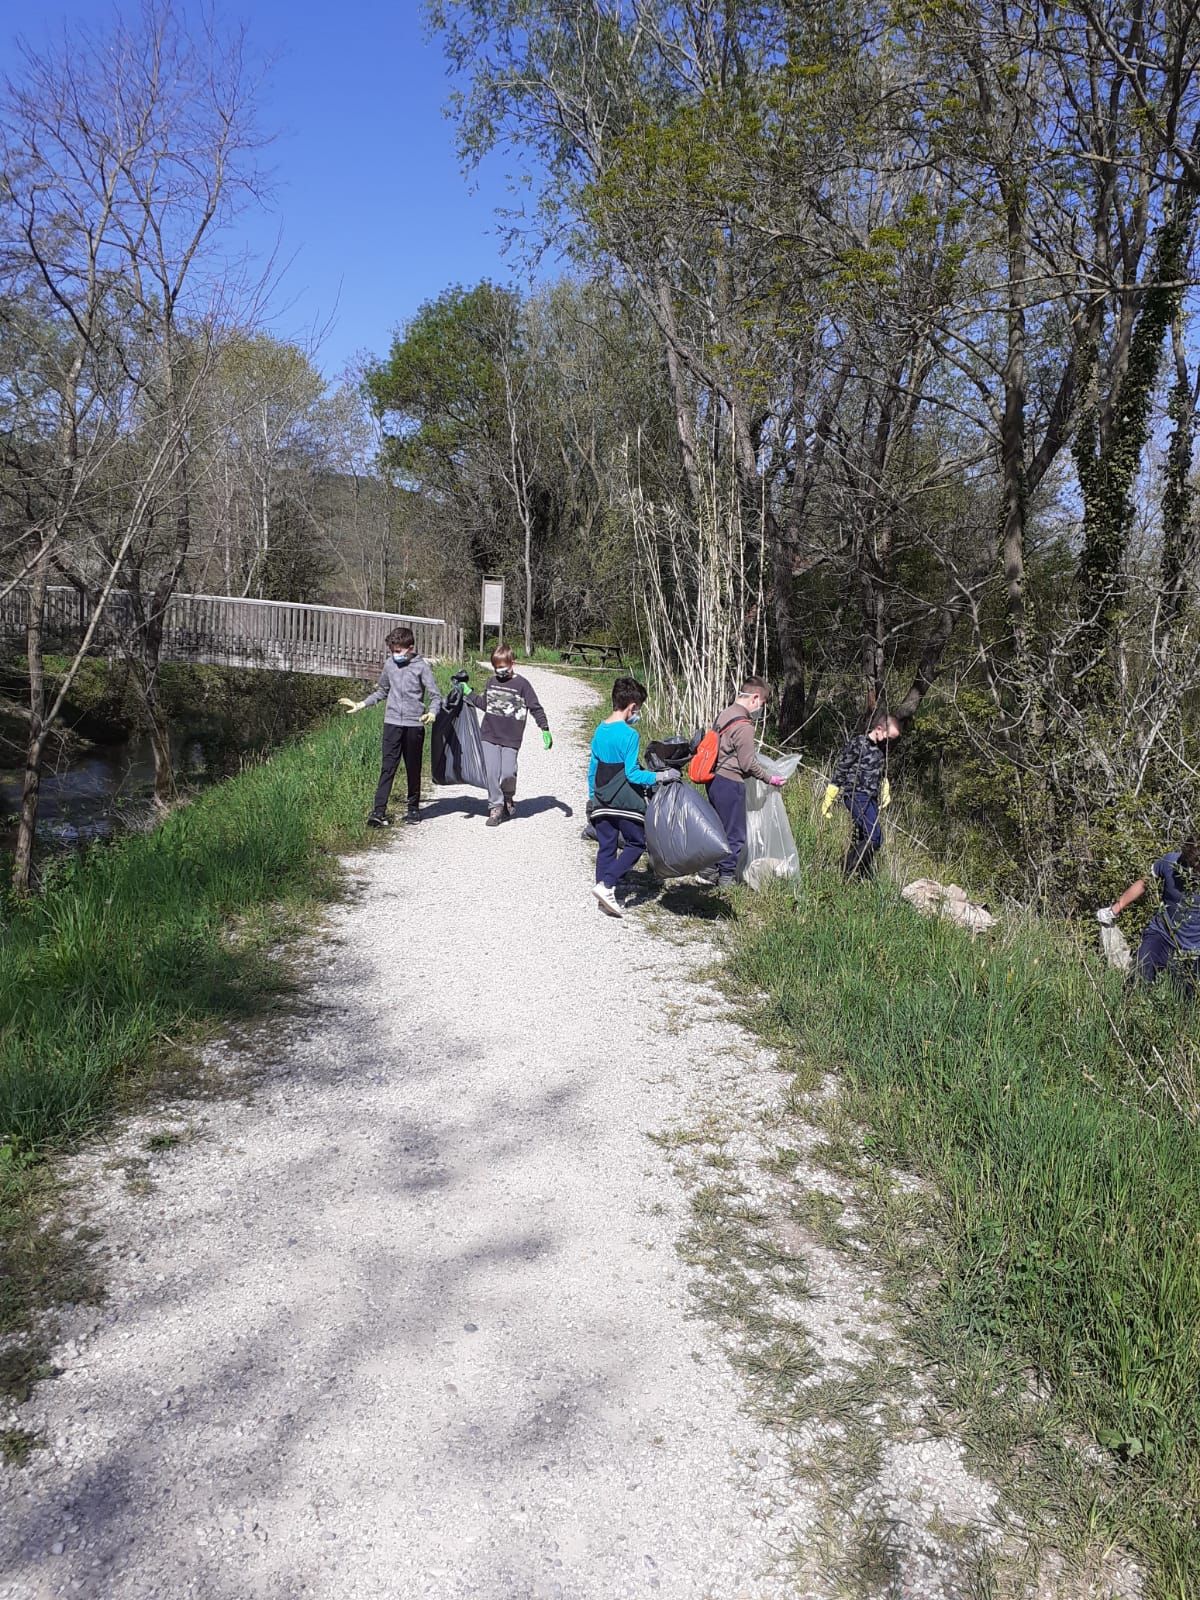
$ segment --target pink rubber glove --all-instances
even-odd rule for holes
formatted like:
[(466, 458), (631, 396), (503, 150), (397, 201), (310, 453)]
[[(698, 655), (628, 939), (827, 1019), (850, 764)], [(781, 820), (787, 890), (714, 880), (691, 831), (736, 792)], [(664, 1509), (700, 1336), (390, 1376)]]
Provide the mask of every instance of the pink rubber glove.
[(774, 788), (782, 788), (786, 781), (783, 777), (775, 776), (768, 780), (770, 786)]

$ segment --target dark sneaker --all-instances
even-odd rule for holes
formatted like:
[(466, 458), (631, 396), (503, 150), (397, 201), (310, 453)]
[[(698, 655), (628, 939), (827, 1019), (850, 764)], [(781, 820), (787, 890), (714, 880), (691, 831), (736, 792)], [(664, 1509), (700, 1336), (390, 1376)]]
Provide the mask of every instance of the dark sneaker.
[(504, 803), (504, 814), (506, 819), (511, 819), (515, 813), (515, 800), (506, 796)]
[(697, 883), (707, 886), (714, 887), (718, 885), (718, 873), (716, 867), (699, 871), (695, 876)]
[(404, 820), (406, 824), (415, 824), (421, 822), (421, 816), (419, 810), (415, 807), (410, 806), (406, 812)]
[(735, 886), (736, 879), (734, 875), (727, 875), (719, 877), (716, 881), (716, 887), (722, 891), (731, 889)]
[(373, 828), (386, 828), (391, 826), (391, 819), (385, 815), (381, 815), (373, 813), (367, 818), (367, 826)]
[(505, 808), (501, 806), (490, 807), (485, 825), (489, 827), (496, 827), (505, 819)]

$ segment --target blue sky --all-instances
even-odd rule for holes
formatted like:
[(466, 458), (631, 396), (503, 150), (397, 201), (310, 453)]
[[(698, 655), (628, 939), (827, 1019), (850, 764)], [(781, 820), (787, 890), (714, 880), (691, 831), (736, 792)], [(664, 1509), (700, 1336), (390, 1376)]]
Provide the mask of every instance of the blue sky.
[[(264, 158), (275, 171), (276, 191), (270, 216), (243, 218), (240, 241), (268, 254), (281, 234), (279, 260), (287, 264), (271, 327), (279, 336), (304, 338), (306, 330), (336, 319), (315, 359), (332, 378), (356, 352), (385, 353), (393, 328), (449, 283), (512, 279), (517, 269), (502, 257), (494, 208), (505, 203), (511, 158), (497, 158), (470, 181), (462, 174), (454, 149), (454, 128), (442, 113), (450, 88), (438, 45), (426, 41), (418, 0), (216, 0), (219, 19), (247, 23), (253, 49), (275, 59), (263, 94), (262, 125), (279, 136)], [(10, 76), (20, 68), (13, 41), (17, 31), (35, 46), (79, 21), (101, 30), (114, 9), (104, 0), (46, 0), (17, 18), (14, 9), (0, 8), (0, 71)], [(198, 11), (196, 0), (180, 0), (185, 14)]]

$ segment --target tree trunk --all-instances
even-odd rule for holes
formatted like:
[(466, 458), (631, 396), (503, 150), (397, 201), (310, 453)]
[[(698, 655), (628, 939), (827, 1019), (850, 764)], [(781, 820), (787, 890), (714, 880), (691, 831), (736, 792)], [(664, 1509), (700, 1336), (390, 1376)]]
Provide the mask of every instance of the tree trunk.
[(1009, 176), (1006, 198), (1008, 249), (1008, 346), (1003, 374), (1004, 402), (1001, 436), (1003, 503), (1001, 527), (1001, 549), (1010, 633), (1017, 662), (1023, 669), (1027, 653), (1024, 581), (1024, 541), (1026, 502), (1025, 443), (1026, 377), (1026, 319), (1025, 314), (1027, 255), (1024, 226), (1024, 186)]
[(1081, 655), (1093, 695), (1106, 695), (1115, 680), (1110, 656), (1124, 613), (1124, 561), (1133, 521), (1133, 489), (1149, 434), (1152, 402), (1162, 363), (1165, 334), (1178, 314), (1187, 277), (1187, 253), (1198, 193), (1185, 182), (1180, 184), (1168, 217), (1159, 232), (1130, 345), (1128, 363), (1110, 405), (1112, 420), (1108, 438), (1103, 438), (1093, 411), (1077, 442), (1076, 459), (1084, 505), (1084, 546), (1079, 568), (1086, 623), (1081, 636)]
[(859, 595), (860, 623), (861, 630), (860, 659), (865, 686), (868, 711), (874, 711), (883, 693), (883, 656), (881, 630), (885, 625), (884, 606), (864, 537), (861, 531), (856, 539), (855, 562)]
[(150, 721), (149, 734), (153, 756), (155, 777), (154, 796), (156, 806), (164, 812), (175, 799), (177, 794), (170, 741), (169, 721), (163, 706), (156, 673), (154, 688), (144, 698)]
[(657, 281), (657, 314), (665, 333), (664, 348), (683, 468), (693, 511), (699, 508), (701, 499), (694, 419), (687, 395), (682, 363), (679, 353), (677, 325), (669, 280), (660, 271)]
[(177, 797), (170, 745), (169, 722), (161, 696), (161, 653), (167, 608), (179, 582), (191, 543), (191, 511), (188, 443), (172, 363), (173, 342), (168, 335), (165, 345), (165, 390), (167, 419), (176, 437), (170, 487), (175, 506), (175, 532), (170, 564), (155, 586), (141, 636), (141, 693), (149, 721), (155, 773), (154, 796), (156, 806), (165, 811)]
[(532, 595), (533, 591), (531, 557), (531, 519), (526, 498), (524, 509), (524, 554), (525, 576), (525, 612), (524, 639), (526, 660), (532, 656)]
[(779, 737), (784, 740), (794, 737), (803, 727), (806, 712), (805, 657), (800, 631), (793, 616), (793, 582), (790, 545), (781, 537), (775, 515), (768, 511), (766, 523), (767, 546), (770, 554), (770, 573), (769, 596), (781, 671), (777, 716)]
[(987, 556), (965, 583), (956, 579), (943, 600), (936, 623), (927, 638), (912, 683), (893, 714), (902, 725), (907, 724), (916, 713), (929, 689), (939, 674), (943, 656), (958, 623), (969, 602), (971, 593), (985, 581), (989, 572), (994, 570), (994, 556)]
[(1170, 623), (1177, 621), (1186, 606), (1194, 552), (1194, 537), (1189, 526), (1189, 515), (1195, 495), (1190, 476), (1196, 423), (1195, 396), (1189, 376), (1181, 317), (1177, 313), (1172, 326), (1172, 339), (1176, 368), (1176, 380), (1169, 395), (1168, 412), (1174, 426), (1167, 452), (1162, 509), (1163, 535), (1161, 562), (1161, 580), (1165, 615)]
[(48, 731), (44, 724), (46, 706), (43, 646), (45, 597), (49, 573), (49, 556), (47, 552), (37, 564), (30, 587), (27, 626), (27, 658), (29, 677), (29, 702), (30, 718), (27, 736), (26, 757), (12, 877), (13, 889), (20, 894), (27, 894), (31, 886), (33, 857), (40, 792), (41, 765)]

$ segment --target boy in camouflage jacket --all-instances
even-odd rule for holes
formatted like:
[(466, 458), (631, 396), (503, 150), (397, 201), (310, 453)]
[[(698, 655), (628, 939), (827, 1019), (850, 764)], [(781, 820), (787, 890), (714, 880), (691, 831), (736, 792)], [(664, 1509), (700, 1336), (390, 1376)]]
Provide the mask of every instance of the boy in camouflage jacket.
[(843, 877), (869, 878), (874, 874), (876, 854), (884, 842), (879, 813), (890, 804), (890, 785), (886, 774), (888, 745), (901, 734), (900, 726), (894, 718), (888, 717), (876, 723), (867, 733), (853, 736), (844, 746), (825, 792), (821, 815), (828, 817), (834, 802), (840, 795), (851, 817), (851, 839), (843, 867)]

